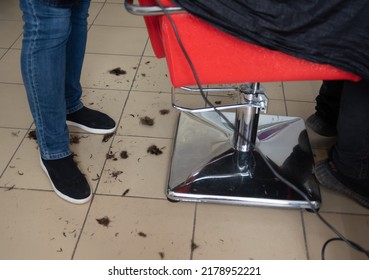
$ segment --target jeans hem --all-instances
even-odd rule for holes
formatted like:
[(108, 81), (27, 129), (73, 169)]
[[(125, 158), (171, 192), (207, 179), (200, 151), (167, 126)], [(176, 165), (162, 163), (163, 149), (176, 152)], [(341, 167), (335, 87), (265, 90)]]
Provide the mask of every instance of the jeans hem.
[(75, 106), (70, 109), (67, 109), (66, 113), (69, 114), (71, 114), (78, 111), (84, 107), (83, 103), (81, 101), (79, 104)]
[(69, 150), (68, 152), (64, 152), (55, 154), (41, 154), (41, 158), (45, 160), (56, 160), (64, 158), (70, 156), (72, 154)]

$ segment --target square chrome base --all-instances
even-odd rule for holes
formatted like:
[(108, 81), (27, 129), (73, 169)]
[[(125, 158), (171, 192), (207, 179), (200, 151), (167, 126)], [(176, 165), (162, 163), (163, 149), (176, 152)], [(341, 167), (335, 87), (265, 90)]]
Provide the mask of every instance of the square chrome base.
[[(167, 197), (173, 201), (184, 201), (220, 203), (259, 206), (297, 208), (312, 208), (319, 209), (321, 200), (319, 186), (313, 174), (314, 160), (303, 120), (295, 117), (260, 115), (256, 143), (257, 148), (249, 152), (236, 151), (233, 147), (233, 129), (215, 112), (187, 113), (182, 112), (179, 119), (172, 159)], [(271, 167), (290, 182), (307, 197), (310, 203), (303, 198), (297, 191), (287, 185), (273, 174)], [(223, 113), (234, 124), (235, 113)]]

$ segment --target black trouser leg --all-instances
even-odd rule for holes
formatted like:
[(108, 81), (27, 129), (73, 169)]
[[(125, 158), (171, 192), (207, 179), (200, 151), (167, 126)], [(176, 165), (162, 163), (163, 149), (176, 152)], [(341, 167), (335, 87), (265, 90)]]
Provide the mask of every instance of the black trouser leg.
[(334, 147), (331, 155), (334, 163), (340, 172), (349, 177), (356, 179), (369, 179), (369, 105), (369, 81), (363, 81), (357, 82), (344, 82), (344, 85), (342, 93), (341, 102), (337, 127), (338, 132), (336, 145)]
[(324, 81), (320, 89), (319, 94), (316, 98), (316, 115), (320, 117), (327, 122), (335, 126), (337, 122), (339, 110), (341, 96), (342, 88), (343, 90), (344, 81)]

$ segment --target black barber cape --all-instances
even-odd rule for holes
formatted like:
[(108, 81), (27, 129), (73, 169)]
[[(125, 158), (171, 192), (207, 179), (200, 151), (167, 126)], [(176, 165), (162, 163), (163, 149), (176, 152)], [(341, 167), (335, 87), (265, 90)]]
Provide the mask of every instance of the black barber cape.
[(369, 79), (369, 0), (173, 0), (177, 5), (221, 30), (241, 39), (273, 50), (277, 50), (290, 55), (318, 63), (330, 64), (336, 67), (358, 75), (365, 79)]
[(63, 8), (69, 8), (78, 3), (81, 0), (41, 0), (44, 4), (49, 6)]

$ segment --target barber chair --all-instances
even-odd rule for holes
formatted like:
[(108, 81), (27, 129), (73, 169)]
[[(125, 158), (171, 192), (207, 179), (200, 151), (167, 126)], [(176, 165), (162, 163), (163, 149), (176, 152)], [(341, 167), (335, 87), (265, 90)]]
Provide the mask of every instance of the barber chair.
[[(314, 160), (304, 122), (301, 118), (260, 114), (267, 109), (267, 100), (265, 92), (261, 86), (260, 82), (316, 80), (359, 80), (359, 77), (327, 65), (313, 63), (245, 42), (218, 30), (205, 22), (187, 13), (167, 0), (161, 0), (162, 7), (153, 0), (140, 0), (138, 4), (125, 0), (125, 8), (132, 14), (144, 16), (153, 49), (158, 58), (166, 58), (172, 85), (172, 98), (173, 106), (181, 111), (178, 122), (167, 190), (167, 196), (170, 201), (183, 201), (221, 203), (243, 205), (292, 208), (319, 209), (321, 201), (319, 186), (314, 175)], [(238, 101), (233, 104), (225, 106), (206, 106), (202, 108), (186, 108), (175, 103), (175, 94), (180, 90), (193, 94), (199, 91), (199, 82), (205, 94), (215, 94), (221, 91), (237, 93)], [(180, 46), (168, 14), (174, 23), (181, 41), (197, 73), (199, 81), (195, 79), (193, 72)], [(208, 85), (234, 85), (221, 89), (208, 86)]]

